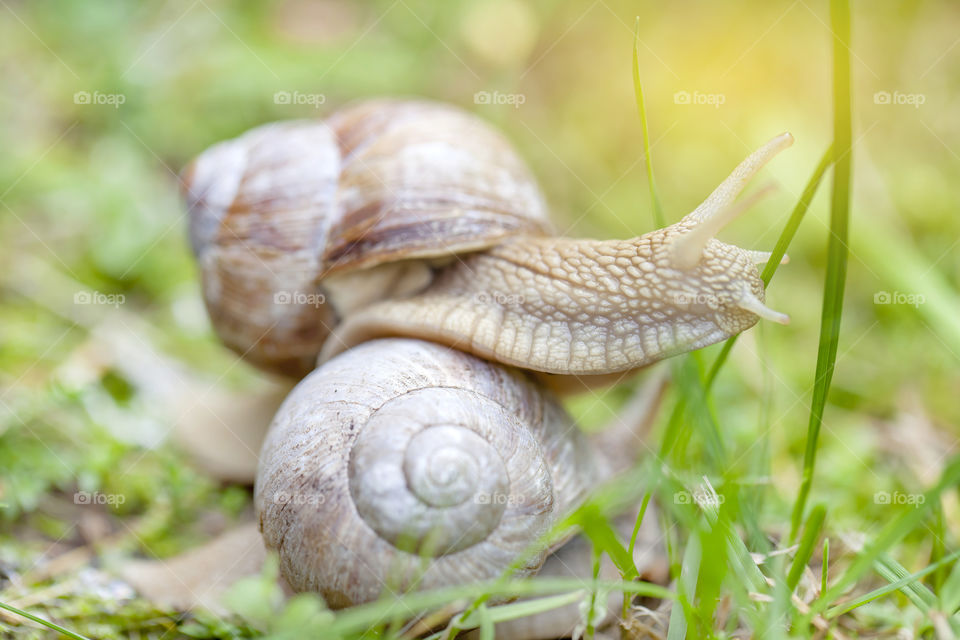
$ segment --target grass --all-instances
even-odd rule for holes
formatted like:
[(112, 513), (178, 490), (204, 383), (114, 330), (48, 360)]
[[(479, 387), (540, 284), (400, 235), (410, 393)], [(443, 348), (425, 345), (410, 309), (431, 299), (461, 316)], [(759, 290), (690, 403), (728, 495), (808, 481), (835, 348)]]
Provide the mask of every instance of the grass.
[[(205, 520), (230, 524), (250, 503), (246, 489), (217, 485), (191, 469), (169, 446), (130, 441), (123, 425), (148, 413), (124, 372), (107, 366), (92, 380), (74, 376), (91, 358), (88, 324), (58, 314), (50, 283), (15, 283), (3, 275), (2, 327), (12, 339), (0, 346), (0, 621), (0, 631), (29, 637), (166, 638), (405, 637), (408, 619), (422, 615), (435, 624), (425, 637), (448, 638), (468, 629), (490, 639), (497, 623), (554, 611), (588, 595), (583, 628), (587, 637), (598, 633), (592, 613), (611, 591), (627, 595), (620, 613), (628, 625), (640, 615), (632, 600), (670, 603), (668, 637), (726, 638), (749, 629), (756, 637), (799, 638), (910, 634), (914, 637), (960, 636), (960, 551), (956, 551), (956, 498), (960, 461), (921, 457), (920, 474), (884, 447), (901, 408), (893, 399), (919, 377), (919, 403), (940, 433), (960, 417), (948, 394), (958, 380), (950, 350), (960, 351), (957, 286), (950, 267), (933, 268), (957, 234), (951, 204), (925, 222), (904, 211), (897, 227), (879, 215), (850, 230), (854, 158), (852, 81), (851, 47), (880, 74), (897, 65), (875, 63), (867, 44), (883, 30), (871, 21), (852, 43), (849, 0), (831, 1), (829, 31), (818, 21), (797, 40), (782, 39), (789, 56), (815, 48), (817, 34), (832, 43), (832, 144), (824, 154), (797, 161), (790, 173), (806, 180), (761, 275), (771, 294), (789, 300), (797, 328), (762, 327), (713, 349), (675, 359), (667, 405), (650, 438), (651, 454), (624, 477), (602, 487), (543, 538), (544, 545), (576, 530), (593, 545), (594, 575), (580, 579), (511, 577), (438, 591), (409, 593), (336, 613), (311, 594), (285, 601), (275, 584), (276, 565), (235, 585), (228, 598), (228, 615), (158, 609), (140, 600), (105, 600), (77, 580), (79, 568), (34, 579), (34, 564), (68, 549), (93, 549), (90, 565), (107, 567), (132, 556), (171, 556), (206, 540)], [(257, 102), (247, 87), (271, 93), (279, 81), (297, 86), (304, 60), (294, 46), (272, 44), (267, 9), (224, 10), (230, 34), (202, 6), (183, 14), (182, 23), (215, 39), (217, 56), (193, 55), (188, 41), (146, 37), (180, 29), (145, 12), (116, 17), (73, 6), (65, 17), (17, 6), (30, 32), (13, 20), (2, 27), (27, 67), (42, 69), (32, 91), (68, 95), (82, 88), (29, 32), (39, 34), (73, 70), (92, 69), (100, 80), (132, 96), (121, 121), (107, 111), (36, 110), (28, 119), (9, 109), (11, 151), (0, 163), (8, 190), (4, 203), (39, 233), (0, 234), (3, 248), (13, 255), (26, 244), (65, 276), (97, 290), (123, 292), (159, 337), (150, 344), (237, 389), (260, 381), (231, 362), (207, 332), (191, 325), (196, 279), (175, 225), (157, 224), (159, 210), (177, 207), (164, 163), (182, 167), (184, 155), (260, 122), (292, 115)], [(525, 149), (554, 201), (597, 207), (587, 219), (606, 221), (603, 234), (617, 233), (608, 213), (636, 206), (636, 180), (623, 179), (607, 199), (591, 190), (591, 171), (611, 173), (597, 157), (628, 167), (635, 154), (613, 117), (597, 117), (597, 96), (583, 97), (592, 75), (626, 90), (628, 71), (603, 75), (605, 40), (623, 49), (623, 21), (614, 16), (615, 38), (596, 37), (594, 14), (562, 16), (560, 28), (548, 22), (553, 9), (538, 14), (564, 54), (556, 68), (549, 50), (528, 72), (546, 87), (553, 72), (578, 79), (578, 90), (540, 96), (547, 124), (533, 136), (559, 146), (546, 150), (502, 110), (494, 114)], [(486, 81), (521, 86), (522, 72), (489, 71), (457, 48), (457, 2), (432, 10), (410, 0), (431, 30), (444, 36), (412, 45), (405, 10), (384, 11), (374, 33), (336, 70), (344, 43), (321, 50), (318, 68), (329, 68), (330, 103), (373, 92), (440, 94), (467, 74), (463, 60)], [(631, 65), (651, 214), (658, 226), (682, 204), (690, 183), (706, 184), (692, 153), (656, 146), (662, 190), (655, 184), (650, 121), (660, 135), (690, 129), (686, 148), (709, 149), (696, 120), (660, 107), (670, 73), (686, 75), (687, 64), (638, 19), (634, 29)], [(96, 52), (70, 40), (73, 28), (137, 33), (170, 57), (183, 48), (188, 72), (123, 76), (141, 50), (125, 51), (123, 37), (96, 37)], [(128, 501), (104, 509), (104, 520), (116, 528), (109, 542), (88, 543), (61, 512), (76, 490), (124, 493)], [(665, 586), (642, 581), (633, 557), (641, 524), (660, 526), (671, 580)], [(30, 127), (49, 111), (64, 121), (81, 120), (64, 147), (33, 141)], [(871, 287), (921, 293), (929, 300), (915, 310), (871, 306)], [(936, 163), (953, 176), (953, 160), (946, 154), (902, 180), (891, 172), (889, 182), (915, 199), (911, 179), (933, 190)], [(156, 108), (136, 96), (170, 76), (188, 88), (183, 95), (159, 92)], [(58, 213), (86, 207), (90, 235), (74, 242), (72, 221)], [(829, 221), (818, 227), (817, 189), (830, 171)], [(603, 422), (595, 397), (571, 405), (585, 422)], [(900, 490), (916, 498), (915, 503), (880, 505), (873, 492)], [(875, 318), (882, 328), (861, 348), (841, 330), (866, 329)], [(615, 515), (636, 507), (634, 533), (623, 537), (613, 523)], [(690, 59), (719, 79), (708, 40)], [(795, 85), (779, 88), (785, 99), (771, 119), (790, 118)], [(752, 105), (728, 129), (739, 132), (764, 109)], [(805, 329), (804, 308), (819, 309), (819, 336)], [(740, 38), (752, 43), (768, 26), (750, 20)], [(621, 580), (598, 579), (599, 562), (608, 557)], [(592, 39), (566, 50), (565, 38), (578, 39), (578, 23)], [(583, 72), (574, 63), (586, 52), (599, 61)], [(640, 71), (654, 88), (649, 113)], [(808, 68), (791, 82), (829, 76)], [(779, 262), (789, 247), (794, 263), (781, 275)], [(848, 254), (850, 249), (881, 281), (876, 283)], [(673, 25), (708, 38), (685, 18)], [(759, 54), (741, 62), (760, 75)], [(563, 171), (567, 162), (583, 180), (580, 186)], [(36, 172), (23, 171), (51, 146)], [(612, 404), (625, 393), (619, 388), (601, 398)], [(581, 131), (601, 152), (586, 153)], [(925, 159), (943, 151), (936, 144), (923, 148)], [(675, 155), (690, 157), (691, 168), (676, 166)], [(629, 103), (627, 92), (602, 97)], [(215, 86), (222, 96), (202, 92), (202, 84)], [(750, 75), (734, 64), (730, 77)], [(19, 229), (9, 217), (0, 229)], [(859, 358), (837, 360), (848, 349)], [(187, 139), (197, 148), (177, 149)]]
[(656, 187), (654, 175), (647, 115), (640, 74), (640, 17), (637, 16), (635, 24), (635, 32), (632, 63), (634, 94), (642, 129), (642, 137), (644, 149), (644, 158), (651, 203), (651, 210), (655, 227), (660, 228), (666, 226), (666, 220), (662, 206)]
[(850, 10), (848, 0), (831, 0), (831, 26), (833, 33), (833, 80), (834, 138), (832, 148), (834, 154), (830, 225), (819, 343), (813, 395), (803, 465), (802, 481), (791, 519), (791, 541), (797, 534), (813, 480), (818, 441), (828, 394), (832, 380), (840, 337), (840, 326), (847, 272), (852, 148), (850, 91)]
[(84, 636), (75, 633), (63, 627), (18, 608), (0, 602), (0, 608), (37, 623), (54, 631), (66, 637), (72, 638), (76, 640), (90, 640)]

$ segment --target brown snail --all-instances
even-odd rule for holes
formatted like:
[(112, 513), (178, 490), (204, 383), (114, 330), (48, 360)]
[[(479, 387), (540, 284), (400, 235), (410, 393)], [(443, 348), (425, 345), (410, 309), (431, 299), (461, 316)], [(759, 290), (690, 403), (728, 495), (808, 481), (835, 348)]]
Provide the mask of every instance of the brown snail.
[(591, 377), (632, 370), (672, 355), (710, 345), (751, 327), (761, 317), (786, 323), (787, 317), (764, 306), (764, 289), (755, 265), (769, 254), (744, 250), (712, 237), (744, 208), (733, 201), (751, 177), (793, 138), (788, 134), (777, 136), (745, 160), (696, 210), (672, 225), (629, 240), (585, 240), (553, 237), (538, 186), (509, 145), (478, 119), (451, 107), (424, 102), (377, 100), (346, 108), (327, 119), (267, 125), (207, 150), (183, 174), (193, 248), (201, 267), (206, 302), (215, 326), (225, 343), (256, 364), (300, 376), (312, 369), (322, 348), (324, 358), (374, 336), (411, 336), (440, 342), (485, 358), (545, 373)]
[[(630, 240), (578, 240), (553, 237), (542, 198), (528, 170), (505, 141), (475, 118), (450, 107), (421, 102), (372, 101), (343, 110), (325, 121), (267, 125), (203, 153), (184, 174), (192, 243), (203, 273), (204, 294), (215, 328), (226, 343), (259, 366), (300, 376), (313, 368), (319, 354), (323, 364), (300, 382), (277, 413), (262, 451), (254, 498), (265, 543), (279, 552), (282, 574), (295, 589), (320, 591), (334, 607), (372, 600), (385, 590), (443, 586), (497, 576), (595, 484), (616, 470), (623, 459), (582, 437), (551, 392), (518, 368), (549, 378), (597, 380), (722, 340), (754, 325), (760, 316), (783, 323), (787, 318), (763, 305), (764, 289), (755, 265), (769, 256), (721, 243), (712, 237), (745, 206), (732, 202), (749, 179), (793, 138), (781, 134), (745, 160), (699, 208), (675, 224)], [(541, 553), (519, 571), (532, 573), (544, 557)]]

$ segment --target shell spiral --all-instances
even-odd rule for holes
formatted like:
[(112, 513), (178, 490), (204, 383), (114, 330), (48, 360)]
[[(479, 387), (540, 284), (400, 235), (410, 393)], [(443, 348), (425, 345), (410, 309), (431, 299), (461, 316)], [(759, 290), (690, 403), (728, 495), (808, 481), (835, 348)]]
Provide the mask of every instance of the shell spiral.
[(426, 259), (485, 249), (516, 233), (544, 234), (550, 231), (545, 204), (530, 171), (504, 138), (478, 118), (453, 107), (424, 101), (370, 100), (342, 109), (325, 120), (280, 122), (257, 127), (234, 139), (216, 144), (196, 158), (181, 175), (190, 222), (191, 245), (200, 266), (205, 300), (215, 329), (225, 343), (253, 363), (269, 370), (301, 376), (313, 369), (317, 353), (339, 319), (323, 281), (327, 276), (416, 258)]
[[(386, 339), (365, 343), (331, 360), (302, 380), (277, 414), (263, 448), (255, 492), (255, 502), (265, 543), (279, 552), (281, 571), (295, 591), (319, 591), (333, 607), (342, 607), (376, 599), (383, 591), (440, 587), (496, 577), (585, 494), (601, 475), (596, 455), (554, 397), (518, 372), (430, 342), (407, 339)], [(544, 558), (534, 557), (520, 573), (534, 572)]]

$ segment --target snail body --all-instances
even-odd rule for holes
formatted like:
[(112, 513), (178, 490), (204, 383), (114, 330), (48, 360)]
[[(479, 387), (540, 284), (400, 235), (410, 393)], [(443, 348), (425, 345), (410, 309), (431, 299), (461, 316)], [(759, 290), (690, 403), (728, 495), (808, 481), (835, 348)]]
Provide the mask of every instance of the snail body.
[[(267, 547), (278, 551), (283, 575), (295, 590), (319, 591), (331, 606), (342, 607), (374, 599), (386, 589), (436, 588), (497, 577), (610, 471), (602, 452), (585, 438), (553, 396), (522, 373), (434, 343), (408, 339), (385, 339), (367, 342), (332, 359), (302, 380), (280, 408), (264, 443), (255, 489), (255, 503)], [(536, 571), (547, 552), (543, 551), (518, 570), (521, 576)]]
[(733, 205), (733, 198), (764, 163), (793, 139), (787, 134), (775, 138), (748, 158), (697, 210), (670, 226), (627, 240), (596, 240), (549, 237), (511, 237), (485, 251), (468, 255), (442, 270), (424, 290), (412, 296), (379, 301), (347, 317), (321, 352), (321, 360), (369, 338), (388, 335), (408, 335), (436, 341), (500, 362), (544, 373), (588, 379), (636, 369), (674, 355), (714, 344), (753, 326), (762, 317), (785, 325), (789, 317), (764, 306), (764, 288), (755, 263), (766, 261), (770, 254), (745, 250), (712, 238), (722, 226), (746, 207)]
[(787, 317), (764, 306), (764, 288), (755, 264), (768, 256), (713, 239), (720, 228), (746, 208), (733, 201), (746, 184), (776, 153), (793, 143), (789, 133), (776, 137), (746, 159), (695, 211), (674, 224), (626, 241), (554, 238), (539, 189), (521, 160), (498, 134), (474, 117), (451, 107), (424, 102), (370, 101), (339, 111), (325, 121), (269, 124), (204, 152), (184, 174), (194, 250), (201, 266), (208, 310), (223, 341), (257, 365), (301, 376), (314, 367), (318, 353), (322, 360), (372, 337), (409, 336), (441, 342), (486, 358), (546, 374), (589, 378), (636, 369), (669, 356), (707, 346), (747, 329), (762, 317), (785, 324)]

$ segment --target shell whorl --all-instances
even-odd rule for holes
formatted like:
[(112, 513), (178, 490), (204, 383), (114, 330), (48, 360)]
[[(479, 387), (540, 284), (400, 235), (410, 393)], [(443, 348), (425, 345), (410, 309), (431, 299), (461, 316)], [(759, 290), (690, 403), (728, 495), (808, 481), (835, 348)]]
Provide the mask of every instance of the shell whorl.
[[(508, 503), (534, 505), (533, 529), (541, 528), (541, 516), (554, 510), (552, 481), (530, 432), (495, 402), (467, 391), (448, 389), (421, 389), (389, 401), (372, 415), (350, 453), (350, 491), (359, 515), (381, 537), (397, 547), (439, 556), (469, 548), (492, 534), (500, 523)], [(523, 465), (529, 463), (539, 473), (523, 475)], [(521, 449), (527, 456), (513, 455)]]
[[(603, 475), (597, 456), (553, 397), (519, 372), (431, 343), (406, 338), (368, 342), (334, 359), (302, 380), (277, 414), (262, 451), (255, 501), (267, 547), (278, 550), (284, 576), (295, 590), (318, 590), (332, 606), (346, 606), (374, 599), (387, 589), (432, 588), (497, 577)], [(533, 571), (543, 559), (535, 556), (520, 573)]]
[(347, 107), (323, 121), (296, 121), (264, 125), (206, 150), (182, 174), (183, 191), (190, 217), (191, 244), (202, 271), (204, 294), (214, 327), (227, 345), (261, 367), (299, 376), (311, 371), (316, 354), (338, 320), (323, 281), (330, 273), (343, 273), (414, 258), (433, 258), (483, 249), (519, 232), (540, 235), (550, 231), (545, 205), (534, 178), (506, 140), (478, 118), (453, 107), (423, 101), (373, 100)]

